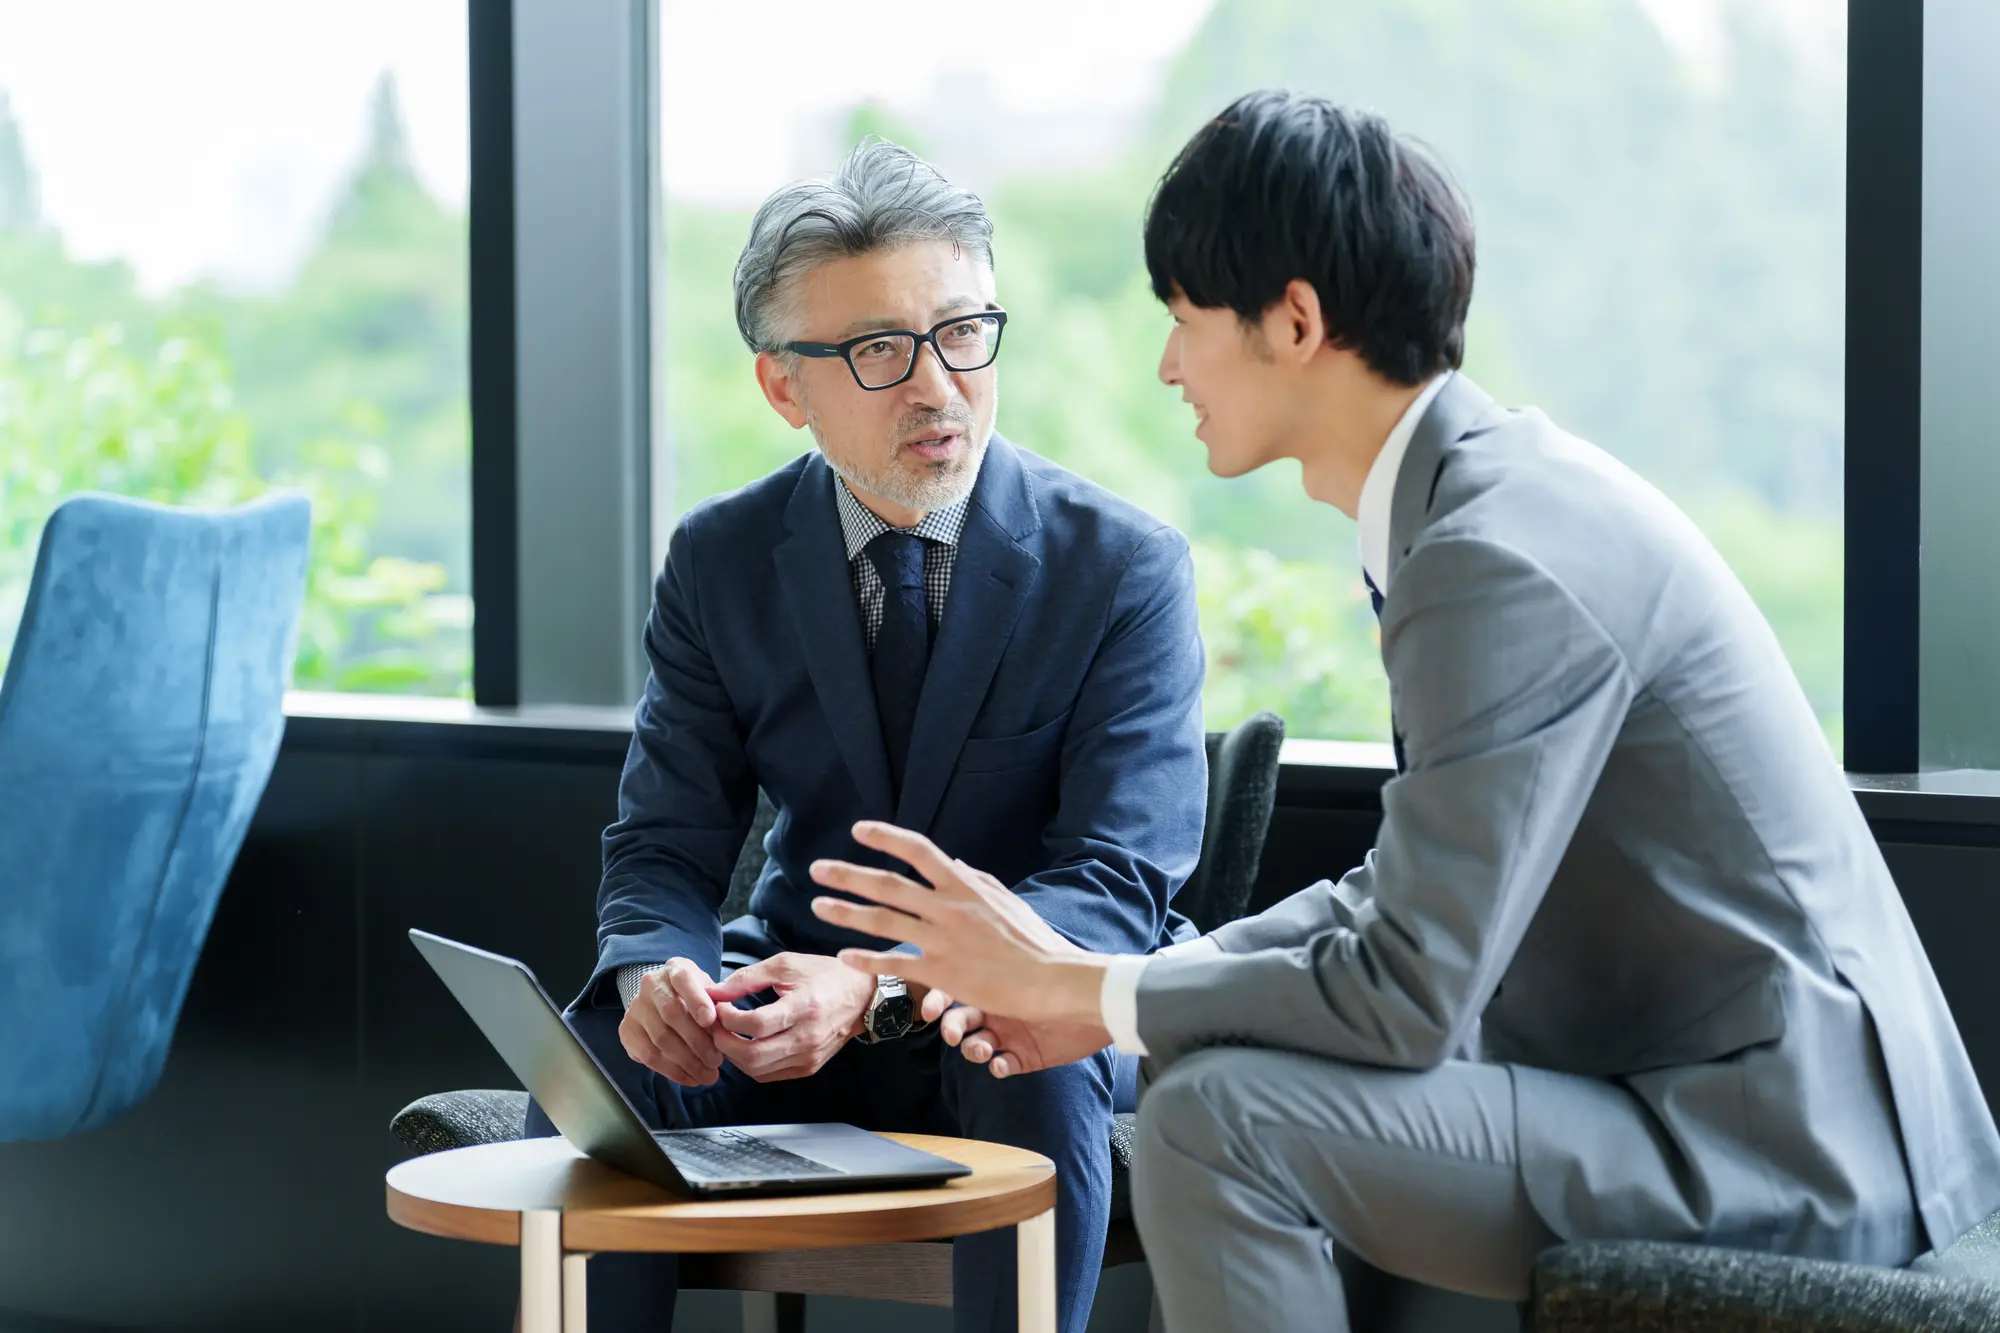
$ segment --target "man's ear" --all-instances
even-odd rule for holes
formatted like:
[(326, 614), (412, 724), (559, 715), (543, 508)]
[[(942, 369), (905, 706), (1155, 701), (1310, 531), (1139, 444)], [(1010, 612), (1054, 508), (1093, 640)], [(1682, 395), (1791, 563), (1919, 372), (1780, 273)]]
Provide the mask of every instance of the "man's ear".
[(1289, 281), (1280, 297), (1266, 313), (1263, 323), (1266, 341), (1277, 358), (1302, 363), (1311, 360), (1328, 342), (1328, 333), (1317, 290), (1302, 278)]
[(803, 428), (807, 422), (802, 386), (787, 365), (785, 359), (772, 352), (760, 352), (755, 359), (755, 375), (768, 403), (794, 429)]

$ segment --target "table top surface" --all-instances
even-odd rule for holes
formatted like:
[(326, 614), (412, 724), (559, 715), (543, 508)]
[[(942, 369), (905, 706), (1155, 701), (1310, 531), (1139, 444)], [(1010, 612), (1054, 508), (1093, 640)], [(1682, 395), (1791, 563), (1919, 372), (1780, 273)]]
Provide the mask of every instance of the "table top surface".
[(887, 1138), (971, 1167), (972, 1174), (933, 1188), (722, 1200), (689, 1201), (584, 1156), (562, 1138), (539, 1138), (475, 1146), (413, 1158), (390, 1169), (386, 1181), (388, 1215), (404, 1227), (440, 1236), (503, 1245), (518, 1245), (522, 1210), (562, 1210), (564, 1248), (571, 1251), (711, 1253), (817, 1248), (938, 1239), (1018, 1224), (1055, 1206), (1054, 1166), (1039, 1154), (997, 1144), (926, 1135), (888, 1134)]

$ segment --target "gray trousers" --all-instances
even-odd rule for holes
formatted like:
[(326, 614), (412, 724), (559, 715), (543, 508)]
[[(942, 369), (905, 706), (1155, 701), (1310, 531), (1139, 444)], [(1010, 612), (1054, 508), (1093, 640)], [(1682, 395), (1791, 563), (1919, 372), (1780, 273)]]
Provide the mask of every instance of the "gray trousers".
[(1512, 1078), (1507, 1066), (1454, 1062), (1425, 1073), (1389, 1071), (1260, 1049), (1222, 1047), (1178, 1060), (1145, 1090), (1140, 1101), (1132, 1203), (1169, 1333), (1309, 1329), (1346, 1333), (1349, 1321), (1334, 1246), (1392, 1274), (1461, 1293), (1510, 1300), (1526, 1299), (1534, 1256), (1558, 1240), (1531, 1207), (1519, 1173)]

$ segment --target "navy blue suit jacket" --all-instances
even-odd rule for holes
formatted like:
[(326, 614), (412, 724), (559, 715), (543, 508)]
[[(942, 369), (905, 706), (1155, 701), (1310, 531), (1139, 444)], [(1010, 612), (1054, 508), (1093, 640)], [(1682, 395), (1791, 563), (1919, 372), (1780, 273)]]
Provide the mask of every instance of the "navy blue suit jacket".
[(1091, 950), (1139, 954), (1194, 932), (1169, 904), (1200, 854), (1207, 788), (1200, 701), (1203, 667), (1190, 554), (1181, 534), (1095, 485), (994, 435), (976, 483), (917, 713), (904, 790), (895, 802), (833, 488), (836, 477), (817, 452), (692, 510), (675, 530), (644, 636), (651, 672), (621, 782), (618, 820), (604, 835), (597, 966), (584, 1000), (616, 1003), (605, 978), (621, 966), (685, 956), (715, 975), (721, 949), (720, 907), (762, 785), (779, 811), (751, 908), (779, 948), (818, 953), (881, 942), (827, 925), (811, 913), (810, 862), (826, 856), (888, 864), (851, 840), (858, 819), (892, 819), (1014, 887), (1058, 931)]

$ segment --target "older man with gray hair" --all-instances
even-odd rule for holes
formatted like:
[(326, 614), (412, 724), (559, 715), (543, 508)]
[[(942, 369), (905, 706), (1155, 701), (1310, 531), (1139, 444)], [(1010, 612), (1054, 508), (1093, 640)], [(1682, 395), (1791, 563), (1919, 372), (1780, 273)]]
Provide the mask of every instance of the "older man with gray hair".
[[(596, 971), (566, 1017), (635, 1106), (659, 1128), (834, 1119), (874, 1129), (954, 1134), (1034, 1149), (1058, 1165), (1058, 1303), (1062, 1329), (1084, 1333), (1109, 1212), (1111, 1115), (1133, 1103), (1134, 1064), (1109, 1052), (1019, 1079), (997, 1080), (937, 1036), (950, 997), (847, 969), (832, 956), (843, 947), (884, 943), (822, 923), (810, 910), (815, 859), (866, 856), (851, 837), (857, 820), (883, 820), (921, 831), (992, 873), (1057, 933), (1094, 952), (1143, 954), (1194, 932), (1170, 904), (1200, 853), (1206, 782), (1200, 703), (1203, 665), (1188, 544), (1173, 528), (995, 434), (998, 355), (1008, 316), (996, 298), (991, 224), (979, 200), (900, 147), (872, 140), (857, 147), (833, 177), (782, 188), (759, 209), (735, 273), (737, 319), (767, 402), (818, 446), (764, 479), (693, 508), (675, 530), (643, 641), (651, 668), (603, 857)], [(594, 1330), (668, 1327), (675, 1284), (672, 1257), (636, 1255), (594, 1260), (588, 1317)], [(968, 1331), (1015, 1326), (1011, 1229), (958, 1240), (954, 1256), (956, 1327)], [(748, 915), (724, 924), (719, 911), (762, 788), (778, 811)], [(722, 957), (758, 959), (724, 976)], [(553, 1132), (537, 1108), (530, 1132)]]

